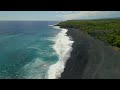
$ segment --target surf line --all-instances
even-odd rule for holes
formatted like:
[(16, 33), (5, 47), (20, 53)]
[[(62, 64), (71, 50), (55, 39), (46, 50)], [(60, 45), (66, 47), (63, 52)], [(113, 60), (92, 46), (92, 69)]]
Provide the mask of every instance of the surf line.
[(58, 62), (50, 66), (48, 72), (47, 79), (59, 79), (61, 77), (61, 73), (64, 72), (65, 65), (68, 59), (70, 58), (71, 52), (73, 50), (72, 46), (74, 42), (73, 40), (72, 42), (72, 37), (68, 36), (67, 36), (66, 32), (67, 34), (68, 29), (60, 28), (60, 26), (52, 26), (53, 28), (61, 30), (58, 34), (57, 36), (56, 34), (55, 44), (53, 46), (54, 50), (55, 50), (59, 57), (59, 58)]

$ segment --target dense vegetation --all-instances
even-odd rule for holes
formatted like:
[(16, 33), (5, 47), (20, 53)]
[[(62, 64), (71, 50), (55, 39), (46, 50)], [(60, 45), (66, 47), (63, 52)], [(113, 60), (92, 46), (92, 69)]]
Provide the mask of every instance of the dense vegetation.
[(97, 20), (70, 20), (62, 22), (61, 21), (58, 25), (62, 27), (69, 28), (74, 28), (82, 30), (86, 32), (92, 36), (101, 40), (105, 42), (110, 44), (110, 45), (119, 47), (120, 49), (120, 19), (97, 19), (99, 20), (95, 19)]

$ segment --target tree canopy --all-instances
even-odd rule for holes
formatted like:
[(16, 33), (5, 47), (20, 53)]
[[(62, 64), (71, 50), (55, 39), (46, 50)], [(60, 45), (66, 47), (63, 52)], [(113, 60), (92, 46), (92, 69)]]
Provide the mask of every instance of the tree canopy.
[(96, 20), (70, 20), (62, 22), (61, 21), (58, 25), (62, 27), (69, 28), (73, 28), (85, 31), (86, 32), (92, 36), (101, 40), (105, 42), (110, 44), (110, 45), (119, 47), (120, 49), (120, 19), (100, 19)]

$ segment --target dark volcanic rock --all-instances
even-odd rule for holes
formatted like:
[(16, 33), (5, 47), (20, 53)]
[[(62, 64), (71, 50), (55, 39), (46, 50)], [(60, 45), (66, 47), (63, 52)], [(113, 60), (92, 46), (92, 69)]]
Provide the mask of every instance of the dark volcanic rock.
[(61, 79), (114, 79), (119, 78), (120, 80), (120, 52), (114, 50), (109, 46), (104, 45), (104, 43), (99, 40), (93, 38), (92, 36), (88, 35), (84, 32), (77, 29), (70, 29), (69, 27), (67, 34), (71, 36), (75, 42), (74, 43), (72, 47), (73, 47), (73, 51), (71, 52), (71, 56), (68, 60), (66, 64), (66, 66), (63, 73), (61, 75)]

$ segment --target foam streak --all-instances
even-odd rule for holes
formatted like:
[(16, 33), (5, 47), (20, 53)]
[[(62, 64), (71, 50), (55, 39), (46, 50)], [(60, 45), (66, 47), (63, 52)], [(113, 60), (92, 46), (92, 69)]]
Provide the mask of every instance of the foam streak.
[(66, 62), (69, 58), (70, 56), (71, 50), (72, 52), (72, 47), (71, 47), (74, 42), (75, 41), (71, 41), (71, 37), (67, 36), (66, 32), (69, 30), (62, 28), (61, 28), (58, 26), (54, 26), (53, 28), (61, 30), (61, 31), (56, 37), (55, 43), (56, 42), (54, 46), (53, 47), (56, 52), (59, 56), (59, 61), (57, 63), (50, 66), (48, 72), (48, 77), (46, 78), (51, 79), (56, 79), (61, 77), (61, 74), (64, 70)]

